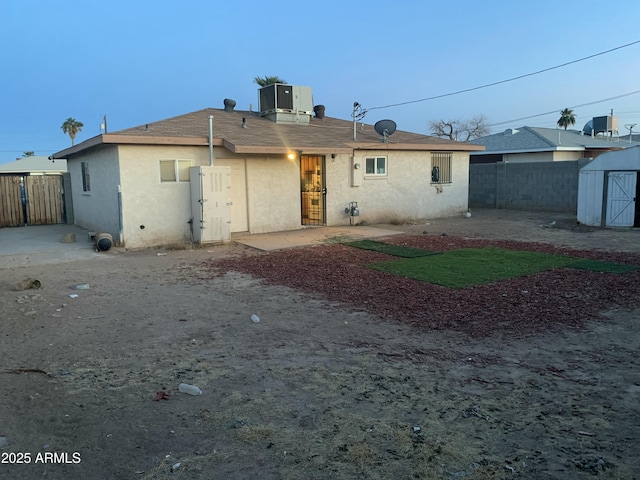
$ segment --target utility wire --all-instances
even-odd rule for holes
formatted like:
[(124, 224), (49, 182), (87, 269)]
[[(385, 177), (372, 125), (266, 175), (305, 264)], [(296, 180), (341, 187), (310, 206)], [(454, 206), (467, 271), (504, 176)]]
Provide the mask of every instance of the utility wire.
[[(554, 111), (547, 112), (514, 119), (505, 121), (498, 122), (487, 126), (492, 127), (512, 123), (523, 120), (559, 113), (556, 109)], [(583, 104), (572, 106), (568, 108), (573, 109), (592, 105), (621, 98), (640, 93), (640, 89), (632, 92), (604, 99)]]
[(470, 88), (426, 98), (398, 103), (375, 107), (372, 107), (364, 110), (364, 113), (371, 110), (382, 109), (416, 103), (452, 96), (477, 90), (487, 88), (493, 86), (510, 82), (532, 76), (580, 62), (618, 50), (640, 43), (640, 39), (605, 51), (604, 51), (558, 65), (533, 72), (521, 75), (507, 79), (486, 84)]

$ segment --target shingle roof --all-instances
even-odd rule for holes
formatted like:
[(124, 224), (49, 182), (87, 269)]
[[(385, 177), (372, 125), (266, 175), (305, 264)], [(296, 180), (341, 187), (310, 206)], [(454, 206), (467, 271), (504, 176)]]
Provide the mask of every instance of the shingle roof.
[(571, 150), (600, 149), (625, 148), (630, 144), (617, 138), (609, 139), (584, 135), (579, 131), (525, 126), (518, 129), (511, 129), (498, 133), (475, 139), (469, 142), (478, 145), (483, 145), (487, 148), (483, 153), (502, 153), (536, 151)]
[(208, 145), (209, 116), (213, 116), (213, 129), (214, 145), (224, 146), (234, 153), (283, 153), (293, 150), (300, 150), (310, 153), (344, 153), (359, 149), (438, 150), (467, 151), (482, 150), (480, 146), (397, 130), (385, 144), (372, 126), (358, 123), (354, 142), (353, 122), (330, 117), (319, 118), (311, 117), (308, 125), (276, 123), (252, 111), (229, 111), (209, 108), (163, 120), (98, 136), (55, 154), (55, 158), (74, 154), (100, 144), (204, 145)]

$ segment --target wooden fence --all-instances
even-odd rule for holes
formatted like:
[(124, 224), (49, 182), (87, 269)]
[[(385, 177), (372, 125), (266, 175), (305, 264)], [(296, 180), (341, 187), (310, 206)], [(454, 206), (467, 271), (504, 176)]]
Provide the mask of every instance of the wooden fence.
[(61, 175), (0, 175), (0, 227), (8, 227), (28, 225), (44, 225), (65, 223), (63, 181)]

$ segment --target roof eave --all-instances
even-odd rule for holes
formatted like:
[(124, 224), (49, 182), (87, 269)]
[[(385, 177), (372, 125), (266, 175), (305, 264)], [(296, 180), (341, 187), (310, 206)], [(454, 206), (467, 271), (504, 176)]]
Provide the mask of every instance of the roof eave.
[(462, 143), (449, 144), (449, 143), (418, 144), (406, 143), (395, 143), (385, 142), (373, 143), (348, 143), (355, 150), (394, 150), (417, 151), (481, 151), (485, 150), (485, 146)]

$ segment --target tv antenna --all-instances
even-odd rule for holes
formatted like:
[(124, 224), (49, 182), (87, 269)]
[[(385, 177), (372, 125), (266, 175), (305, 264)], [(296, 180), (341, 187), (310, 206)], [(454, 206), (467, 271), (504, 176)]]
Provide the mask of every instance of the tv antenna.
[(632, 143), (633, 139), (633, 135), (632, 133), (633, 129), (637, 124), (633, 123), (635, 124), (625, 124), (625, 129), (626, 127), (629, 131), (629, 143)]
[(396, 124), (393, 120), (385, 119), (386, 120), (381, 120), (377, 122), (374, 126), (376, 132), (383, 137), (383, 141), (385, 144), (388, 140), (388, 137), (393, 134), (396, 130)]

